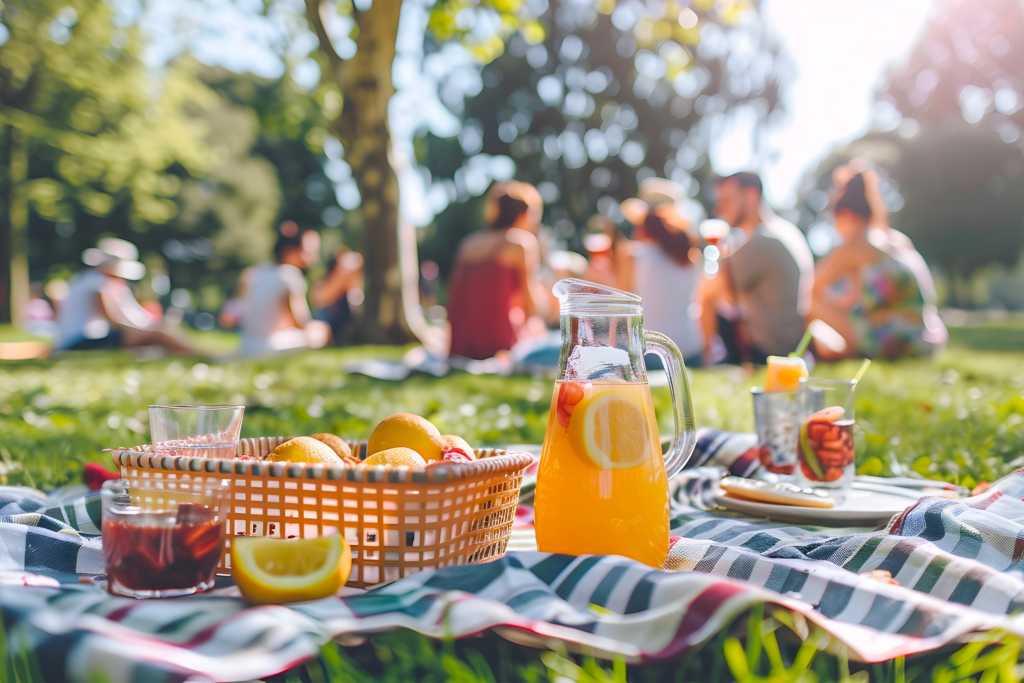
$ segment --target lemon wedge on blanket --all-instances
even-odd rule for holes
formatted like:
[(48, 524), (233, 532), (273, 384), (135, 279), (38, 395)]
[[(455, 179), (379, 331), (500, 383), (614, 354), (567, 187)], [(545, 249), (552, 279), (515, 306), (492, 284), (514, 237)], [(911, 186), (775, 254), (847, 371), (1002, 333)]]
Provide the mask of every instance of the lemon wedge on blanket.
[(340, 535), (308, 539), (281, 539), (250, 537), (236, 537), (231, 539), (231, 561), (234, 580), (246, 600), (254, 604), (280, 604), (324, 598), (337, 592), (347, 581), (351, 571), (351, 548)]
[(633, 468), (647, 461), (649, 433), (643, 410), (640, 405), (626, 397), (605, 392), (582, 402), (573, 411), (569, 427), (570, 442), (575, 452), (588, 457), (596, 467), (604, 470)]

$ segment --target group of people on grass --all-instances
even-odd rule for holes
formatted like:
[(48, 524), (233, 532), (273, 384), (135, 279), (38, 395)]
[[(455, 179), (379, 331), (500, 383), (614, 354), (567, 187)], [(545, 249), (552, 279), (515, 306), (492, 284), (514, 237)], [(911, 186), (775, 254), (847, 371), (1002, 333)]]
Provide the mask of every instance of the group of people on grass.
[[(362, 291), (362, 256), (343, 247), (337, 251), (326, 276), (309, 288), (305, 272), (320, 256), (320, 236), (315, 230), (301, 231), (295, 222), (287, 221), (280, 225), (271, 260), (242, 270), (235, 296), (223, 305), (218, 321), (224, 329), (240, 329), (240, 345), (231, 357), (257, 357), (295, 349), (323, 347), (351, 321), (350, 293)], [(143, 278), (146, 268), (138, 259), (138, 250), (130, 242), (106, 237), (82, 257), (94, 265), (72, 276), (66, 294), (57, 307), (57, 351), (155, 346), (175, 354), (210, 355), (190, 343), (183, 335), (168, 331), (157, 316), (146, 310), (136, 299), (128, 282)]]
[[(875, 172), (856, 162), (836, 170), (831, 203), (840, 244), (816, 264), (802, 231), (777, 215), (763, 201), (761, 180), (755, 173), (743, 172), (720, 179), (716, 186), (715, 214), (732, 228), (715, 247), (719, 259), (705, 268), (702, 240), (685, 207), (689, 200), (680, 185), (658, 177), (641, 181), (637, 197), (623, 202), (620, 209), (633, 228), (629, 239), (609, 220), (596, 220), (596, 230), (583, 239), (591, 257), (584, 278), (638, 294), (643, 300), (645, 326), (671, 337), (691, 366), (719, 362), (764, 362), (768, 355), (785, 355), (796, 348), (810, 320), (824, 321), (841, 339), (815, 345), (816, 355), (827, 360), (861, 356), (890, 358), (926, 354), (945, 340), (946, 332), (937, 312), (935, 287), (927, 265), (906, 236), (889, 227)], [(467, 236), (457, 251), (449, 295), (453, 355), (479, 359), (502, 354), (540, 334), (557, 320), (557, 307), (543, 306), (552, 268), (543, 269), (539, 239), (541, 203), (535, 188), (525, 183), (511, 181), (493, 186), (487, 203), (488, 230)]]
[[(889, 227), (873, 171), (855, 162), (835, 170), (831, 205), (840, 244), (816, 264), (801, 230), (772, 212), (763, 199), (761, 179), (754, 173), (740, 172), (717, 181), (715, 215), (731, 227), (711, 250), (704, 250), (689, 199), (677, 182), (651, 177), (640, 183), (637, 196), (622, 203), (621, 212), (632, 228), (629, 238), (610, 219), (596, 215), (583, 241), (590, 260), (570, 252), (546, 253), (539, 238), (544, 201), (534, 186), (515, 180), (496, 184), (487, 196), (484, 218), (488, 229), (472, 233), (459, 244), (451, 274), (447, 305), (453, 358), (485, 359), (509, 353), (516, 346), (544, 336), (558, 321), (558, 303), (551, 298), (550, 285), (561, 276), (574, 275), (639, 294), (643, 300), (645, 325), (674, 339), (690, 366), (720, 362), (764, 362), (767, 356), (792, 352), (812, 319), (827, 323), (841, 340), (816, 346), (817, 357), (829, 360), (857, 356), (894, 358), (928, 353), (946, 338), (937, 310), (935, 288), (928, 267), (907, 237)], [(363, 265), (358, 253), (339, 250), (325, 277), (309, 288), (304, 271), (319, 257), (320, 235), (286, 220), (279, 229), (271, 260), (243, 271), (235, 297), (226, 303), (218, 319), (222, 327), (241, 329), (241, 342), (235, 356), (249, 357), (302, 348), (318, 348), (341, 336), (352, 319), (351, 293), (360, 291)], [(146, 273), (133, 244), (107, 237), (87, 254), (94, 267), (74, 275), (58, 312), (58, 349), (73, 350), (154, 345), (176, 353), (203, 353), (179, 335), (167, 332), (135, 298), (128, 283)]]

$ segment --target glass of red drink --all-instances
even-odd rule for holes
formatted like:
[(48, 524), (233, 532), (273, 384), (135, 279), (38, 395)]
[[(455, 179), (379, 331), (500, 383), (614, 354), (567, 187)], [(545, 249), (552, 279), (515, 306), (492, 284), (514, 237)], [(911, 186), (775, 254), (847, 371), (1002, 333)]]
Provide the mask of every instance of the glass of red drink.
[(204, 591), (214, 586), (216, 568), (223, 552), (226, 516), (230, 505), (229, 483), (218, 479), (140, 480), (132, 487), (125, 478), (106, 482), (102, 488), (102, 537), (109, 593), (139, 598), (173, 597)]
[(817, 488), (849, 489), (855, 472), (854, 429), (855, 419), (853, 399), (857, 380), (801, 378), (799, 397), (799, 440), (797, 447), (799, 486)]

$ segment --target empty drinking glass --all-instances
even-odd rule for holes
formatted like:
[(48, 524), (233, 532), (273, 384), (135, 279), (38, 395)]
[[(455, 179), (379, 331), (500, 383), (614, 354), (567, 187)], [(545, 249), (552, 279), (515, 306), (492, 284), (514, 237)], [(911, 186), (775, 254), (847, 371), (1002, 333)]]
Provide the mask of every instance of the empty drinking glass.
[(240, 437), (244, 406), (150, 406), (150, 426), (155, 453), (163, 455), (216, 458), (234, 458)]

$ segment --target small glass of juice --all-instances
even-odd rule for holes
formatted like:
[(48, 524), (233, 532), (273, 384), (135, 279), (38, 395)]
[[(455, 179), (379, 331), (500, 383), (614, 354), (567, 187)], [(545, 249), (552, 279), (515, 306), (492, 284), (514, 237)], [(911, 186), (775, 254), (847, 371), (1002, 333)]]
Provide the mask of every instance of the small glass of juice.
[(224, 547), (225, 521), (230, 502), (229, 483), (214, 479), (192, 480), (141, 480), (133, 487), (124, 478), (103, 483), (102, 492), (102, 537), (109, 593), (138, 598), (174, 597), (204, 591), (214, 586), (216, 569)]

